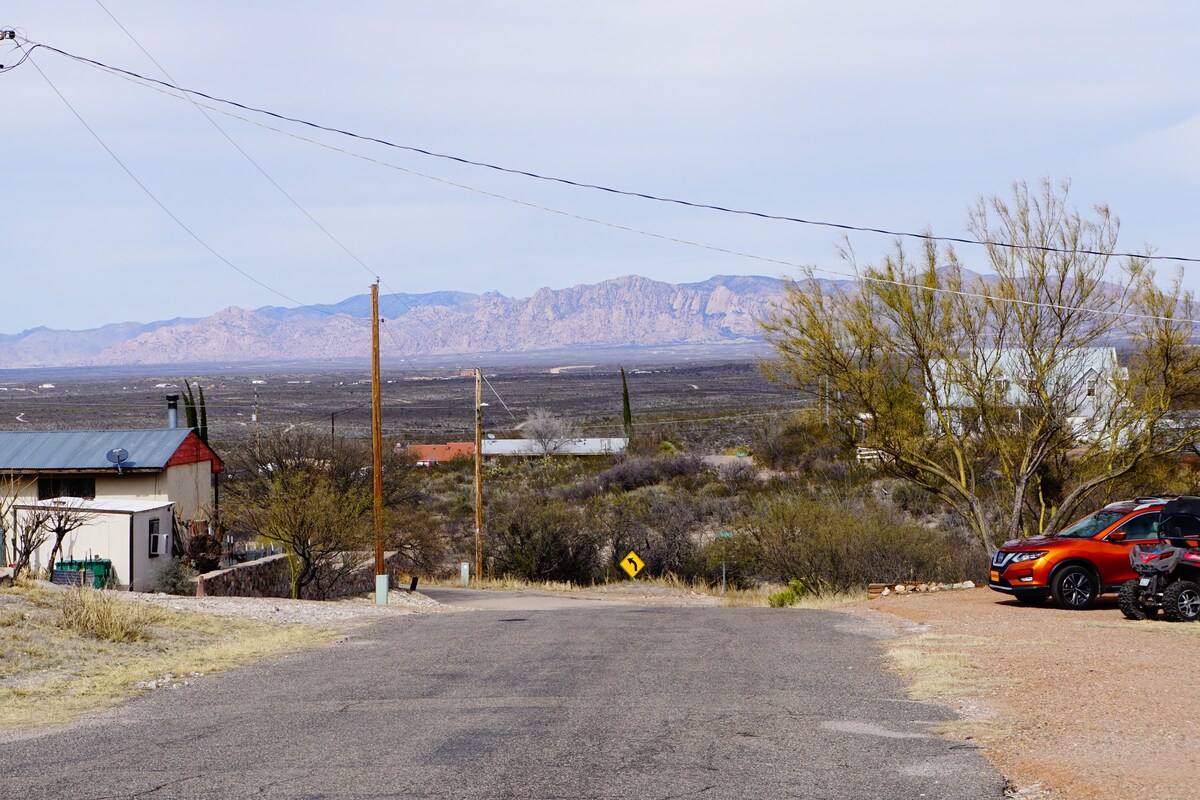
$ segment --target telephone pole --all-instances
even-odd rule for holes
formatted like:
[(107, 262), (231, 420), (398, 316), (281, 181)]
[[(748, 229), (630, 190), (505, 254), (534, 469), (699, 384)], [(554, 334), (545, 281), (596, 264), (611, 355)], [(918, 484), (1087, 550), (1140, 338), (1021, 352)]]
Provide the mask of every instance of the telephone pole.
[(384, 561), (383, 520), (381, 404), (380, 381), (380, 351), (378, 293), (379, 286), (378, 281), (371, 286), (372, 330), (372, 429), (374, 494), (373, 503), (375, 549), (376, 605), (386, 605), (388, 599), (389, 581)]
[(474, 465), (475, 489), (475, 563), (476, 585), (481, 587), (482, 564), (482, 413), (483, 408), (481, 386), (482, 379), (481, 370), (477, 366), (475, 373), (475, 457)]

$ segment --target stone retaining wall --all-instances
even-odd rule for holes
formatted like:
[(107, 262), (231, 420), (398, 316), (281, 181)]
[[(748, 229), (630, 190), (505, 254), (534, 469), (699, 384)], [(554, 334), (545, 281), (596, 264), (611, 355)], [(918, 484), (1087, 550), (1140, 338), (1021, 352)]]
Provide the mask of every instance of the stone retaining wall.
[[(291, 573), (286, 554), (276, 554), (228, 568), (205, 573), (197, 578), (196, 596), (291, 597)], [(363, 562), (339, 581), (326, 597), (335, 598), (375, 592), (374, 556), (363, 552)], [(401, 568), (399, 551), (387, 551), (385, 555), (385, 569), (390, 578), (392, 588), (398, 587), (401, 574), (408, 574)]]

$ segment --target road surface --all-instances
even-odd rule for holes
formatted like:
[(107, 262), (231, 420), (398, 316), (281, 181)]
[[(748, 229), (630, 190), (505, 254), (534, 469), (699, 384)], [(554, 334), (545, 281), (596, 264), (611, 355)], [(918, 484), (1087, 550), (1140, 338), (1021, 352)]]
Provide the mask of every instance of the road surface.
[(343, 642), (144, 696), (70, 729), (0, 742), (0, 798), (620, 798), (854, 798), (1000, 798), (1003, 781), (971, 747), (932, 735), (930, 727), (950, 715), (935, 705), (909, 701), (882, 664), (874, 632), (844, 614), (818, 611), (656, 607), (510, 594), (431, 589), (430, 594), (470, 610), (396, 617), (356, 630)]

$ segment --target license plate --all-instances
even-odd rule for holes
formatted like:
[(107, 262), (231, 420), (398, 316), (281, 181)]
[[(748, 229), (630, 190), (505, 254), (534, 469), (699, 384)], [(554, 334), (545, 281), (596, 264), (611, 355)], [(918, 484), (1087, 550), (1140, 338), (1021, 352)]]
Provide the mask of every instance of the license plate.
[(1147, 577), (1139, 578), (1139, 585), (1144, 587), (1150, 585), (1151, 579)]
[(999, 582), (999, 572), (993, 569), (990, 573), (990, 580), (993, 582)]

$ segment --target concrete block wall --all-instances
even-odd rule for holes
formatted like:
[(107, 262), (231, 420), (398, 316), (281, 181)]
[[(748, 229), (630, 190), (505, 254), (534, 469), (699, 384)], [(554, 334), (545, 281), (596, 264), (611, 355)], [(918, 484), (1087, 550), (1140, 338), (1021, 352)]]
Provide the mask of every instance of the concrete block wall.
[[(197, 578), (196, 596), (291, 597), (291, 574), (286, 554), (276, 554), (228, 568), (205, 573)], [(375, 592), (374, 556), (363, 552), (363, 562), (340, 580), (329, 594), (329, 598), (344, 597)], [(399, 551), (387, 551), (385, 555), (385, 568), (393, 588), (398, 587), (401, 576), (408, 573), (401, 567)]]

